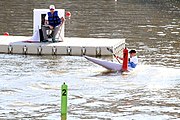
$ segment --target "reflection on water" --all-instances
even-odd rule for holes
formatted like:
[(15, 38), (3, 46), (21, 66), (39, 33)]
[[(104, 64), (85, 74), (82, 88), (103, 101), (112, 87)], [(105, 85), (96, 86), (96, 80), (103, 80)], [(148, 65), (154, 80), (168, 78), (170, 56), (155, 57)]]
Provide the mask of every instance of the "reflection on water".
[[(123, 76), (116, 72), (110, 72), (101, 67), (89, 62), (82, 57), (64, 56), (33, 56), (11, 55), (0, 55), (0, 80), (2, 84), (0, 84), (0, 120), (15, 119), (44, 119), (49, 120), (60, 119), (60, 87), (65, 80), (69, 87), (68, 120), (95, 119), (117, 120), (122, 119), (128, 120), (133, 119), (139, 120), (140, 119), (176, 119), (180, 118), (180, 100), (179, 96), (180, 80), (179, 70), (180, 66), (180, 42), (179, 38), (180, 26), (180, 0), (116, 0), (99, 0), (98, 2), (94, 0), (62, 1), (54, 1), (36, 0), (32, 1), (22, 0), (15, 0), (13, 1), (0, 1), (1, 8), (0, 19), (0, 33), (7, 31), (13, 35), (32, 35), (33, 18), (32, 14), (33, 8), (47, 8), (51, 3), (55, 4), (57, 8), (64, 8), (72, 13), (71, 19), (66, 19), (66, 36), (71, 37), (95, 37), (118, 38), (126, 38), (127, 46), (129, 49), (134, 48), (138, 50), (138, 55), (141, 61), (138, 72), (129, 76)], [(108, 57), (103, 59), (112, 60)]]

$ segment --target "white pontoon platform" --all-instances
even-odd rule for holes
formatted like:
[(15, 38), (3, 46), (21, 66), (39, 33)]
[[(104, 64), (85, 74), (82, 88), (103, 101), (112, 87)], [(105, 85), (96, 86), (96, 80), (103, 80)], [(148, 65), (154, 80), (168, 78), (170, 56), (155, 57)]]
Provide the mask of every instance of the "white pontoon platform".
[(20, 36), (0, 36), (0, 53), (18, 54), (22, 54), (41, 55), (78, 55), (76, 56), (85, 55), (96, 56), (100, 56), (113, 55), (107, 50), (107, 46), (108, 47), (114, 50), (114, 53), (121, 53), (122, 50), (125, 46), (125, 39), (117, 39), (97, 38), (72, 38), (64, 37), (64, 38), (63, 42), (51, 43), (53, 42), (38, 42), (32, 43), (28, 41), (26, 41), (30, 39), (30, 37)]

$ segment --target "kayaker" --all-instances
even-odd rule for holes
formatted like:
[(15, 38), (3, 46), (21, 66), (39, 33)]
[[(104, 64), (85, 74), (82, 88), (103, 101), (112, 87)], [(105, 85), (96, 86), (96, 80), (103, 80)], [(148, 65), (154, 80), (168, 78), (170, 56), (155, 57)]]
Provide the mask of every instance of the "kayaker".
[[(136, 67), (138, 63), (138, 59), (136, 54), (136, 50), (130, 50), (129, 53), (130, 55), (128, 63), (128, 67), (135, 68)], [(118, 56), (115, 57), (118, 59), (122, 60), (124, 59)]]
[(42, 25), (42, 29), (44, 40), (43, 42), (47, 42), (48, 41), (47, 30), (52, 30), (52, 40), (54, 43), (55, 41), (56, 43), (55, 38), (60, 28), (64, 21), (64, 19), (62, 16), (60, 19), (59, 15), (60, 16), (58, 13), (58, 11), (55, 11), (55, 6), (53, 5), (51, 5), (49, 6), (50, 12), (47, 13), (45, 17), (45, 22), (43, 26)]
[(136, 54), (136, 50), (130, 50), (129, 54), (130, 53), (129, 63), (128, 61), (128, 67), (136, 68), (134, 67), (136, 67), (138, 63), (138, 59)]

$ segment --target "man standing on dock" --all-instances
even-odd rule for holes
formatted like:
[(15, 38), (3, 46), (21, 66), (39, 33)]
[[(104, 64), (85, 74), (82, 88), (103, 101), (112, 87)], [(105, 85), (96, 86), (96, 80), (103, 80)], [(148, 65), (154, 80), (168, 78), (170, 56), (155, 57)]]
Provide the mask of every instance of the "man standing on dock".
[(47, 31), (45, 30), (52, 30), (52, 34), (51, 32), (52, 37), (52, 41), (55, 42), (56, 42), (55, 39), (55, 38), (57, 34), (60, 29), (60, 28), (62, 25), (64, 21), (64, 19), (62, 16), (60, 19), (59, 15), (60, 16), (58, 13), (58, 11), (55, 11), (55, 6), (53, 5), (51, 5), (49, 6), (50, 12), (47, 13), (45, 17), (45, 22), (43, 26), (42, 25), (42, 29), (44, 40), (44, 42), (47, 42), (48, 40)]

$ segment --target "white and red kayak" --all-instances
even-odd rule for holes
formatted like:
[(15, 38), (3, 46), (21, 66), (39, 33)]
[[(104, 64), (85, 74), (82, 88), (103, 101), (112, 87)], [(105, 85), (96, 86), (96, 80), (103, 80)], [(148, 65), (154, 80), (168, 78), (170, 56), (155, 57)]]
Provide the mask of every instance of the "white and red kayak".
[[(103, 67), (109, 70), (117, 71), (121, 71), (122, 67), (122, 64), (118, 63), (119, 62), (115, 62), (99, 59), (94, 57), (84, 56), (86, 59), (90, 61)], [(135, 70), (132, 68), (128, 68), (128, 71), (130, 72), (123, 72), (123, 74), (129, 74), (133, 71)]]

